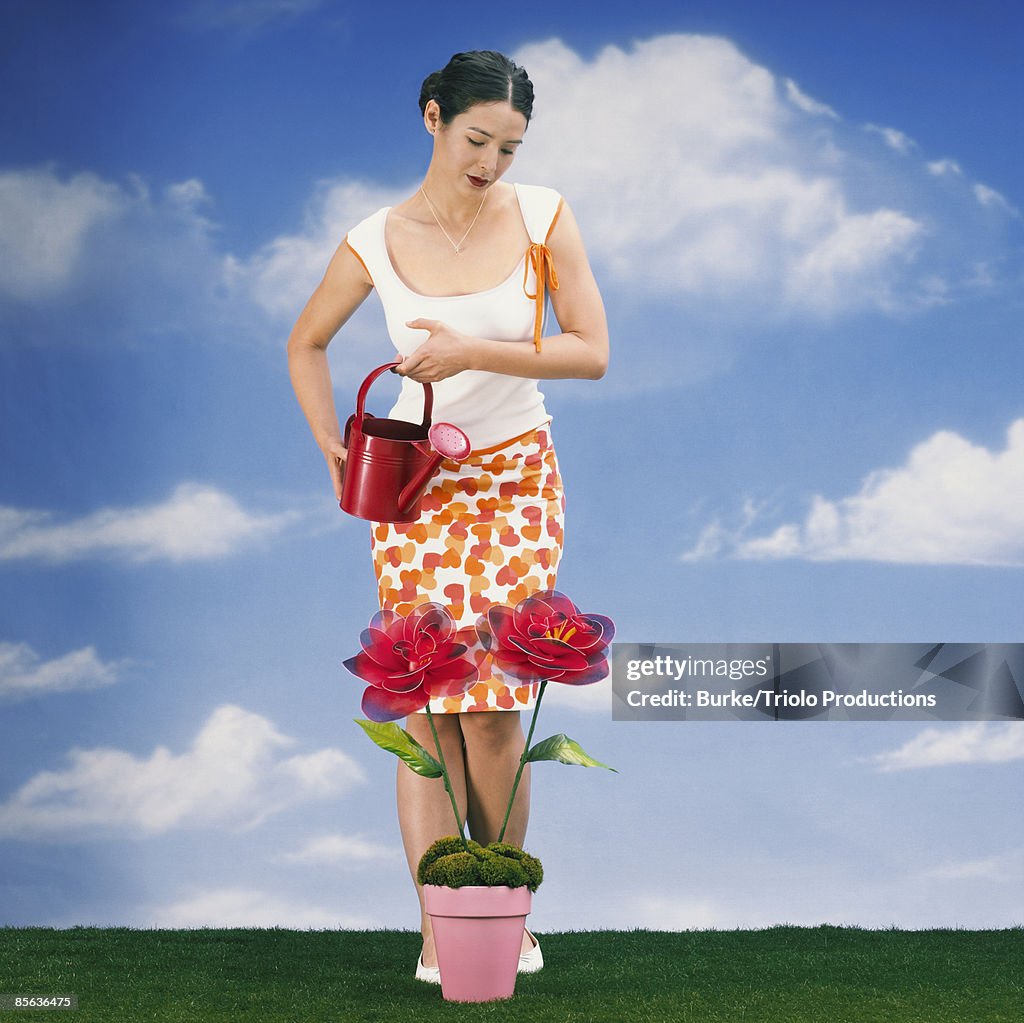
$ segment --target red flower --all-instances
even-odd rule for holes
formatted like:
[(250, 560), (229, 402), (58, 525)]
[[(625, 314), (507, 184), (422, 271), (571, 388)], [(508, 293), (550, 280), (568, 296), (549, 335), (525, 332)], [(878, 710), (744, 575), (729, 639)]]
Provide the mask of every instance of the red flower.
[(479, 677), (478, 667), (471, 658), (464, 656), (476, 637), (472, 627), (456, 631), (454, 619), (442, 604), (426, 603), (415, 608), (405, 617), (391, 610), (384, 610), (375, 615), (360, 637), (361, 652), (343, 662), (346, 668), (369, 684), (362, 698), (362, 710), (368, 719), (378, 722), (391, 721), (422, 709), (432, 698), (462, 695)]
[(484, 648), (491, 652), (495, 667), (523, 682), (554, 681), (572, 685), (585, 685), (597, 682), (608, 674), (607, 651), (614, 634), (614, 623), (606, 616), (581, 613), (567, 596), (557, 591), (549, 590), (526, 597), (513, 609), (502, 605), (495, 605), (477, 621), (476, 629)]

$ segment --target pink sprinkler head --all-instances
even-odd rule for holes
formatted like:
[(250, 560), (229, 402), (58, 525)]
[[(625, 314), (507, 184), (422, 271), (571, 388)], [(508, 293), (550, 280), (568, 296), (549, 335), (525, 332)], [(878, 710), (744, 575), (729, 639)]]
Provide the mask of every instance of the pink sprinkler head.
[(471, 448), (469, 438), (462, 430), (450, 423), (438, 422), (429, 427), (428, 436), (431, 445), (437, 453), (452, 461), (461, 462), (469, 456)]

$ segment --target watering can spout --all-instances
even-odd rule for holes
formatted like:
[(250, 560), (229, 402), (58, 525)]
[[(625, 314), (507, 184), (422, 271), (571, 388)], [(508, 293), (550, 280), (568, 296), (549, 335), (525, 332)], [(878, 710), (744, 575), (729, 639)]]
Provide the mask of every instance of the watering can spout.
[(432, 425), (428, 432), (428, 445), (413, 445), (429, 457), (411, 480), (407, 482), (400, 492), (398, 502), (399, 511), (403, 514), (407, 514), (421, 497), (429, 482), (445, 459), (462, 462), (470, 453), (470, 441), (463, 431), (451, 424), (440, 422)]
[(434, 475), (445, 457), (439, 454), (435, 454), (423, 466), (414, 477), (404, 486), (399, 495), (398, 504), (399, 512), (403, 515), (408, 514), (424, 492), (430, 480)]

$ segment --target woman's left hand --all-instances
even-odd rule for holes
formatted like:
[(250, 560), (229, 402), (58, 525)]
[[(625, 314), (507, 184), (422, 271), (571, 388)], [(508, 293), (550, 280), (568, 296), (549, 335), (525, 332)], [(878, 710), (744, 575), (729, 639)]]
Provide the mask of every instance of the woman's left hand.
[(398, 374), (423, 383), (440, 381), (469, 368), (471, 338), (455, 330), (441, 321), (421, 318), (406, 322), (407, 327), (429, 331), (429, 337), (410, 355), (405, 357), (396, 370)]

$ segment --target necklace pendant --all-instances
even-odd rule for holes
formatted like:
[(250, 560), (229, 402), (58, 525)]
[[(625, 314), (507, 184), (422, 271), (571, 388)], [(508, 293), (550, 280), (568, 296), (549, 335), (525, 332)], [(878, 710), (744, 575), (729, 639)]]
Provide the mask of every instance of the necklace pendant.
[(422, 185), (420, 190), (437, 225), (448, 241), (452, 245), (455, 255), (460, 255), (462, 246), (469, 234), (472, 230), (481, 212), (487, 197), (486, 191), (474, 217), (468, 228), (462, 238), (457, 242), (450, 236), (438, 216)]

